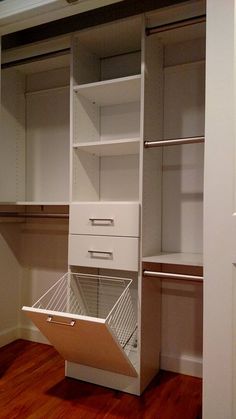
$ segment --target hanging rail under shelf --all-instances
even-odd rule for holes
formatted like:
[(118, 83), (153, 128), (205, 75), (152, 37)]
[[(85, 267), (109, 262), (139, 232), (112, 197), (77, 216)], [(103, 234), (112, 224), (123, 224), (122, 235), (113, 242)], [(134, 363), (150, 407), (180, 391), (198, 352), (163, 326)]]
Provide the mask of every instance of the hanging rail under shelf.
[(190, 137), (178, 138), (162, 140), (148, 140), (144, 141), (144, 147), (147, 148), (155, 147), (168, 146), (178, 145), (185, 144), (202, 143), (205, 141), (205, 137), (203, 136), (197, 136), (193, 137)]
[(41, 213), (24, 213), (6, 212), (0, 212), (0, 219), (1, 217), (8, 218), (69, 218), (69, 214), (61, 213), (45, 213), (39, 214)]
[(171, 30), (182, 28), (196, 24), (205, 23), (206, 21), (206, 15), (204, 14), (205, 15), (201, 15), (194, 17), (192, 17), (173, 22), (163, 24), (151, 27), (147, 27), (146, 30), (146, 34), (147, 36), (168, 31)]
[(162, 272), (145, 270), (144, 269), (143, 274), (144, 276), (155, 277), (166, 279), (170, 279), (194, 282), (202, 282), (204, 278), (203, 276), (193, 275), (182, 274), (172, 273)]
[(70, 51), (70, 48), (66, 48), (59, 50), (55, 51), (51, 51), (46, 53), (40, 54), (36, 54), (38, 55), (22, 58), (7, 62), (1, 64), (1, 69), (4, 69), (17, 66), (26, 64), (31, 63), (37, 61), (41, 61), (49, 58), (53, 58), (64, 55), (69, 55)]

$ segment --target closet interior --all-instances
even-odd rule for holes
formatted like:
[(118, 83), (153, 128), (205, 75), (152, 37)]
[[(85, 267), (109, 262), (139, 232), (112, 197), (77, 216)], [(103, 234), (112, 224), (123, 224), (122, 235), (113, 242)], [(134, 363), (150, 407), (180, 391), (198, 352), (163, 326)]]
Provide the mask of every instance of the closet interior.
[[(52, 343), (65, 360), (65, 372), (67, 376), (91, 382), (135, 394), (141, 394), (160, 368), (200, 376), (202, 365), (203, 204), (205, 61), (205, 23), (203, 5), (190, 9), (185, 5), (109, 23), (82, 30), (67, 37), (56, 39), (37, 45), (38, 54), (26, 47), (3, 53), (2, 85), (1, 170), (5, 173), (0, 188), (1, 196), (0, 215), (2, 271), (1, 280), (7, 283), (1, 296), (5, 321), (0, 332), (0, 345), (20, 337)], [(177, 10), (182, 20), (173, 26)]]

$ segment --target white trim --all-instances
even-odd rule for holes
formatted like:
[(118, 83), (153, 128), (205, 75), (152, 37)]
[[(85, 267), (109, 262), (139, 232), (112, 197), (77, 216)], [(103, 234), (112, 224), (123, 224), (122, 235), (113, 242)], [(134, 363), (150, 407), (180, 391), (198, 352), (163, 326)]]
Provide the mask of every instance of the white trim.
[(9, 33), (52, 21), (90, 10), (109, 5), (122, 0), (81, 0), (75, 4), (68, 4), (66, 0), (20, 0), (7, 0), (0, 4), (0, 33), (1, 35)]
[(19, 331), (17, 327), (13, 327), (13, 328), (6, 329), (1, 332), (0, 333), (0, 347), (2, 347), (10, 343), (19, 338)]
[(197, 377), (202, 377), (202, 359), (198, 357), (191, 356), (185, 356), (187, 355), (182, 356), (176, 355), (175, 354), (169, 355), (161, 354), (161, 369), (178, 373), (192, 376)]
[(19, 338), (33, 342), (41, 343), (51, 345), (51, 344), (37, 328), (33, 327), (20, 327), (18, 333), (18, 338)]

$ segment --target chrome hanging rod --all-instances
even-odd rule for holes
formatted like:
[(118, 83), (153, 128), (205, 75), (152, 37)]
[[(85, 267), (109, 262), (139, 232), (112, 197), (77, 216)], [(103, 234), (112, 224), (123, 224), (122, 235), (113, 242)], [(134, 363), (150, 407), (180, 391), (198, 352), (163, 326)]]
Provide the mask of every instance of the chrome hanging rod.
[(41, 213), (43, 214), (37, 213), (25, 213), (7, 212), (0, 212), (0, 219), (1, 217), (8, 218), (69, 218), (69, 214), (61, 213)]
[(171, 139), (161, 140), (148, 140), (144, 141), (144, 147), (147, 148), (155, 147), (168, 146), (186, 144), (198, 143), (202, 143), (205, 141), (205, 137), (203, 136), (197, 136), (193, 137), (188, 137)]
[(185, 19), (161, 25), (159, 25), (152, 27), (147, 27), (146, 30), (146, 35), (148, 36), (154, 34), (176, 29), (186, 27), (192, 25), (206, 22), (206, 15), (201, 15), (199, 16)]
[(144, 270), (143, 273), (144, 276), (155, 277), (166, 279), (170, 279), (196, 282), (202, 282), (204, 278), (202, 277), (204, 276), (191, 275), (179, 274), (163, 272), (158, 272), (154, 271)]
[(60, 56), (69, 54), (70, 50), (70, 48), (65, 48), (60, 50), (46, 53), (40, 54), (37, 55), (11, 61), (4, 63), (1, 64), (1, 69), (4, 69), (21, 65), (27, 64), (32, 62), (39, 61)]

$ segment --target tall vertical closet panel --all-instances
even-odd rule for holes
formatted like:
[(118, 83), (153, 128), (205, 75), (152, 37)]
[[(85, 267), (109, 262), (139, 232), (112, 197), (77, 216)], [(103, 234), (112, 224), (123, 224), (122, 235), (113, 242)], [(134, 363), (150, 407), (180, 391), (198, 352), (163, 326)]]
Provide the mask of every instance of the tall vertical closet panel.
[(207, 89), (206, 104), (206, 153), (205, 192), (206, 196), (204, 209), (205, 213), (204, 238), (206, 283), (204, 291), (204, 358), (205, 362), (204, 379), (203, 414), (205, 418), (212, 417), (219, 419), (223, 417), (227, 419), (234, 418), (236, 414), (235, 395), (235, 359), (235, 237), (235, 112), (235, 1), (229, 1), (225, 4), (219, 1), (208, 0), (207, 5), (208, 24), (207, 37), (207, 55), (206, 80)]
[[(157, 278), (140, 278), (141, 283), (140, 288), (141, 311), (140, 316), (140, 331), (141, 335), (140, 339), (141, 361), (141, 390), (143, 390), (151, 379), (157, 372), (160, 366), (161, 319), (161, 281)], [(144, 31), (142, 41), (143, 52), (142, 50), (143, 68), (143, 87), (144, 105), (142, 143), (145, 139), (154, 140), (163, 136), (163, 44), (155, 37), (147, 37)], [(161, 250), (161, 205), (160, 205), (162, 193), (162, 149), (150, 150), (143, 149), (143, 169), (141, 178), (142, 184), (141, 200), (142, 204), (142, 255), (151, 254)]]

